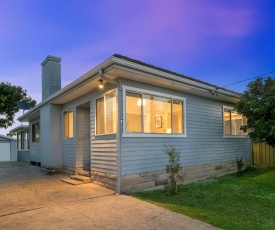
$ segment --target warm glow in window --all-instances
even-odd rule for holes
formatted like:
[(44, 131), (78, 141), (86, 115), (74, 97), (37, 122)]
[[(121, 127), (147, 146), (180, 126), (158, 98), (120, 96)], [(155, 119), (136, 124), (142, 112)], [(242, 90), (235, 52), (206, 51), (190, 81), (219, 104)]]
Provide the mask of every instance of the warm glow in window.
[(184, 129), (183, 102), (169, 98), (147, 94), (130, 92), (126, 92), (126, 133), (144, 133), (173, 134), (184, 134)]
[(112, 134), (116, 133), (117, 119), (116, 95), (115, 91), (104, 95), (105, 96), (96, 100), (96, 134)]
[(105, 98), (106, 102), (106, 110), (105, 108), (106, 114), (105, 112), (106, 125), (105, 130), (106, 128), (106, 134), (111, 134), (116, 132), (116, 113), (117, 115), (116, 106), (116, 97), (115, 92), (111, 92), (113, 93), (106, 94)]
[(133, 92), (127, 92), (126, 95), (126, 131), (129, 132), (135, 132), (137, 133), (142, 132), (142, 108), (141, 106), (142, 98), (141, 94), (131, 93)]
[(245, 119), (242, 115), (238, 114), (234, 111), (231, 109), (224, 108), (224, 135), (244, 136), (246, 135), (246, 133), (240, 129), (240, 128), (246, 124), (246, 120)]
[(173, 101), (173, 132), (176, 133), (183, 133), (184, 128), (183, 125), (183, 103), (180, 101)]
[(74, 122), (73, 113), (73, 109), (69, 109), (68, 111), (63, 112), (63, 128), (64, 138), (73, 138), (74, 134)]
[(71, 108), (68, 112), (68, 130), (69, 136), (67, 137), (72, 138), (73, 138), (74, 129), (73, 128), (74, 124), (73, 126), (74, 123), (73, 120), (73, 111)]

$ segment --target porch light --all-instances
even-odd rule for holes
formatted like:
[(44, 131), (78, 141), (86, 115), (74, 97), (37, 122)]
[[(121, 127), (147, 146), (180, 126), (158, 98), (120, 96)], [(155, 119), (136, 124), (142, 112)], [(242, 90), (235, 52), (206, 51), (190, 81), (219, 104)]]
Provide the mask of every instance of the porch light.
[(103, 80), (101, 79), (98, 81), (100, 82), (99, 87), (101, 90), (104, 86), (103, 85)]

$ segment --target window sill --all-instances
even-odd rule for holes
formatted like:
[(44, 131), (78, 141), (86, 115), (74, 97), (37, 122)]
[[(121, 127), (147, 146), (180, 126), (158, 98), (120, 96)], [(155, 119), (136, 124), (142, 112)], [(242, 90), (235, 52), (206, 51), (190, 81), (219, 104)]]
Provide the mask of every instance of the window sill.
[(22, 152), (24, 151), (27, 152), (31, 150), (27, 149), (17, 149), (17, 151), (21, 151)]
[(223, 135), (223, 138), (242, 138), (249, 139), (249, 137), (245, 136), (231, 135)]
[(140, 138), (145, 137), (161, 137), (159, 138), (166, 137), (170, 138), (177, 137), (187, 137), (187, 135), (185, 134), (164, 134), (166, 133), (162, 134), (161, 133), (159, 134), (151, 134), (147, 133), (149, 134), (139, 133), (124, 133), (123, 132), (122, 137), (142, 137)]

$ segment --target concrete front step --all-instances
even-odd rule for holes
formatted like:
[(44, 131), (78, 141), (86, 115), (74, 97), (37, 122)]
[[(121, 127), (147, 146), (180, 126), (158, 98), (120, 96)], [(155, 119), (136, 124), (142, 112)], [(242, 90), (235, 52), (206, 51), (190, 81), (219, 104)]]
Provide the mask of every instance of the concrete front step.
[(90, 177), (91, 175), (91, 173), (87, 171), (76, 171), (76, 175), (85, 176), (86, 177)]
[(67, 183), (67, 184), (76, 185), (84, 184), (84, 182), (79, 181), (68, 178), (69, 179), (63, 179), (60, 181)]
[(79, 175), (73, 175), (69, 177), (71, 178), (71, 179), (83, 182), (84, 183), (91, 183), (91, 181), (92, 181), (90, 177), (83, 176)]

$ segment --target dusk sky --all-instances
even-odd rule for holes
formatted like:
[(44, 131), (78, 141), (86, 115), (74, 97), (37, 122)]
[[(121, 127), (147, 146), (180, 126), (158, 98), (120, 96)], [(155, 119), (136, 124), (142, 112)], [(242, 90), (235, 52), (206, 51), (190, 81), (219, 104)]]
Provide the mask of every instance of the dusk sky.
[[(0, 81), (9, 82), (14, 85), (21, 86), (27, 90), (28, 94), (39, 103), (41, 99), (41, 63), (47, 55), (54, 55), (62, 58), (62, 87), (73, 81), (115, 53), (121, 54), (139, 60), (220, 86), (225, 86), (229, 84), (269, 72), (275, 71), (275, 0), (232, 0), (228, 1), (214, 0), (73, 0), (0, 0)], [(241, 84), (231, 85), (228, 89), (243, 92), (248, 81)], [(6, 135), (10, 129), (0, 129), (0, 134)], [(16, 122), (12, 129), (21, 123)], [(269, 75), (275, 77), (275, 72)]]

